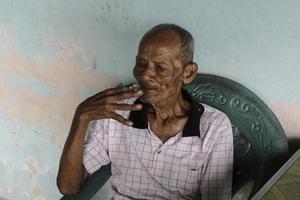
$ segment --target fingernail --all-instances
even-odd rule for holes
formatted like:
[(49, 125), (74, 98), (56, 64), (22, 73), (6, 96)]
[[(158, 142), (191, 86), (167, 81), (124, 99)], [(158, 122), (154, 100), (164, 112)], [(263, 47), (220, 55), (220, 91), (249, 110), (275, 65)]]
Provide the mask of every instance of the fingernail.
[(137, 95), (142, 95), (144, 93), (142, 92), (144, 91), (140, 90), (138, 92), (137, 90)]
[(136, 107), (138, 109), (142, 109), (143, 106), (141, 104), (137, 104)]
[(127, 86), (130, 88), (137, 88), (138, 86), (138, 84), (136, 83), (132, 83)]
[(132, 86), (132, 87), (137, 88), (138, 88), (138, 84), (137, 83), (133, 83)]
[(130, 126), (133, 126), (133, 122), (130, 121), (126, 123)]

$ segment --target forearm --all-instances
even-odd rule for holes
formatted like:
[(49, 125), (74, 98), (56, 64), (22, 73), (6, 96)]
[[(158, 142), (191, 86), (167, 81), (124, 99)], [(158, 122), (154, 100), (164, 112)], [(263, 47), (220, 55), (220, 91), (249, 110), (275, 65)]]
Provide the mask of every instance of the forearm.
[(85, 136), (87, 130), (88, 124), (87, 122), (80, 122), (75, 116), (73, 120), (69, 135), (65, 144), (61, 158), (60, 163), (57, 179), (57, 185), (60, 191), (65, 194), (73, 194), (78, 192), (83, 179), (84, 174), (84, 170), (82, 162), (83, 152), (83, 148)]
[[(72, 124), (70, 132), (64, 147), (60, 162), (59, 170), (57, 178), (57, 186), (62, 193), (73, 194), (78, 192), (82, 183), (89, 174), (85, 169), (83, 165), (83, 154), (84, 142), (88, 127), (90, 121), (105, 119), (114, 119), (125, 125), (130, 125), (133, 123), (115, 112), (117, 110), (138, 110), (142, 109), (142, 105), (138, 104), (129, 105), (125, 104), (119, 104), (118, 102), (125, 99), (141, 96), (143, 93), (135, 87), (129, 87), (107, 89), (89, 98), (82, 102), (77, 108)], [(99, 144), (95, 145), (99, 148)]]

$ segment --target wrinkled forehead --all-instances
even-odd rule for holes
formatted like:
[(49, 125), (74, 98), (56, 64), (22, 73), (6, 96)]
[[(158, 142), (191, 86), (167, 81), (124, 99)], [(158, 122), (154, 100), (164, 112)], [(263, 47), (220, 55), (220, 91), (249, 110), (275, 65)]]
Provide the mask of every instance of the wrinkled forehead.
[(170, 56), (174, 55), (175, 57), (179, 53), (181, 44), (181, 41), (178, 35), (175, 31), (158, 31), (160, 32), (149, 33), (144, 36), (141, 41), (139, 45), (138, 55), (147, 55), (151, 54), (153, 56), (162, 56), (166, 55)]

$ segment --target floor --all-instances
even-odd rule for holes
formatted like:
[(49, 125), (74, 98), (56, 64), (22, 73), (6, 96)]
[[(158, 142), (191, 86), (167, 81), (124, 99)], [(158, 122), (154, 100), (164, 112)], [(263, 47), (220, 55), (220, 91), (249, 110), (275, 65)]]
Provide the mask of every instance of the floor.
[(286, 174), (283, 175), (277, 182), (267, 193), (263, 198), (262, 200), (296, 200), (300, 199), (300, 159), (298, 159), (294, 165), (288, 170)]

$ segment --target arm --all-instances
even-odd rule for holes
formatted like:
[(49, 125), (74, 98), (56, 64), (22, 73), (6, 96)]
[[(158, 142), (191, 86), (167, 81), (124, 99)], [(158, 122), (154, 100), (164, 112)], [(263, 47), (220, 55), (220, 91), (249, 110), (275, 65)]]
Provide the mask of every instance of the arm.
[(215, 142), (213, 146), (212, 151), (207, 161), (205, 166), (200, 189), (201, 193), (202, 200), (230, 200), (231, 198), (232, 179), (233, 161), (233, 141), (232, 128), (229, 120), (225, 120), (226, 123), (219, 129)]
[(87, 130), (88, 124), (85, 122), (80, 122), (75, 114), (72, 124), (71, 129), (65, 144), (61, 158), (60, 163), (57, 179), (57, 185), (61, 193), (66, 194), (76, 194), (79, 190), (80, 186), (89, 175), (85, 169), (82, 163), (83, 147), (85, 137)]
[(142, 92), (134, 87), (124, 87), (117, 89), (118, 88), (109, 89), (99, 93), (94, 96), (89, 98), (80, 104), (76, 110), (76, 111), (68, 137), (64, 147), (60, 162), (57, 178), (57, 185), (61, 193), (66, 194), (76, 194), (79, 190), (82, 184), (89, 175), (89, 174), (83, 165), (83, 152), (85, 139), (90, 121), (101, 119), (105, 119), (112, 118), (126, 125), (133, 125), (130, 121), (117, 114), (114, 110), (140, 110), (142, 105), (137, 105), (117, 104), (118, 101), (129, 98), (141, 96)]

